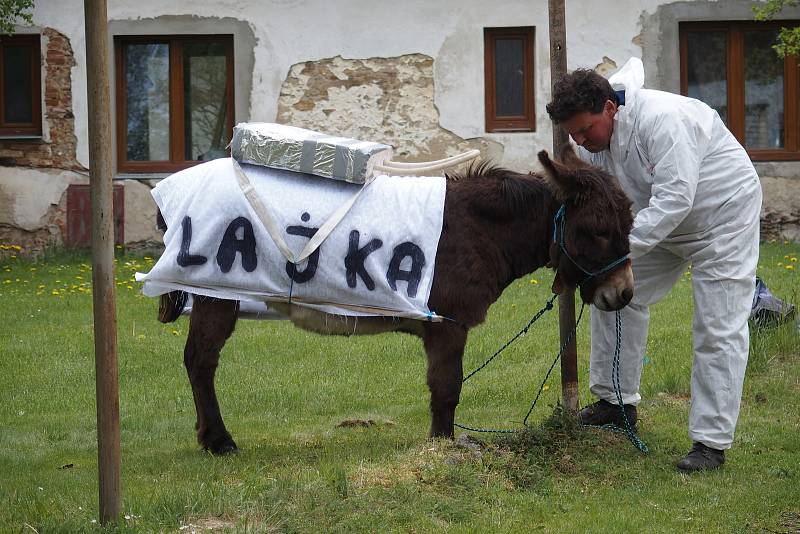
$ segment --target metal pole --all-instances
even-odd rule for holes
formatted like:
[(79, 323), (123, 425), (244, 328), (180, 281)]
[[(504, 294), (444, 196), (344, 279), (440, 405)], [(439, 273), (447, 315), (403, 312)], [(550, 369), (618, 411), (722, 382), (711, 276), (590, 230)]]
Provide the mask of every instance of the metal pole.
[[(557, 80), (567, 72), (567, 62), (565, 8), (564, 0), (549, 0), (550, 67), (551, 71), (551, 90)], [(579, 409), (578, 390), (577, 355), (575, 337), (566, 346), (561, 358), (562, 401), (564, 407), (568, 412), (575, 413)], [(569, 289), (564, 291), (559, 297), (559, 323), (561, 344), (563, 344), (575, 327), (575, 297), (574, 290)], [(563, 129), (553, 123), (553, 152), (555, 157), (560, 157), (559, 151), (568, 141), (568, 136)]]
[(106, 0), (84, 0), (87, 70), (88, 124), (92, 220), (93, 299), (95, 354), (99, 490), (99, 510), (102, 524), (118, 520), (121, 511), (119, 399), (118, 384), (116, 306), (112, 204), (112, 186), (111, 133)]

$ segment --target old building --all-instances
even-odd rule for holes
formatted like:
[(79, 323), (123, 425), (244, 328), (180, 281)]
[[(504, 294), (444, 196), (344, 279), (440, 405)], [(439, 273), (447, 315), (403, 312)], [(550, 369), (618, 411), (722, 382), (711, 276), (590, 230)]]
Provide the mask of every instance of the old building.
[[(241, 121), (275, 121), (394, 145), (398, 159), (415, 160), (443, 157), (468, 148), (479, 148), (484, 155), (516, 170), (533, 170), (537, 150), (551, 147), (551, 125), (544, 108), (549, 98), (548, 11), (546, 0), (510, 0), (491, 5), (479, 0), (368, 2), (361, 0), (201, 0), (168, 2), (108, 0), (118, 238), (129, 245), (159, 241), (149, 189), (158, 178), (200, 161), (223, 156), (234, 124)], [(752, 2), (737, 0), (699, 1), (622, 0), (613, 5), (571, 0), (567, 2), (568, 67), (589, 66), (608, 74), (632, 56), (642, 57), (647, 71), (646, 86), (698, 97), (715, 107), (755, 160), (765, 189), (764, 236), (800, 239), (800, 139), (798, 59), (779, 59), (770, 48), (780, 24), (798, 24), (800, 7), (785, 11), (778, 23), (753, 23)], [(49, 245), (84, 242), (88, 235), (88, 162), (85, 38), (81, 0), (36, 0), (32, 26), (18, 26), (14, 34), (0, 39), (0, 243), (16, 243), (32, 254)]]

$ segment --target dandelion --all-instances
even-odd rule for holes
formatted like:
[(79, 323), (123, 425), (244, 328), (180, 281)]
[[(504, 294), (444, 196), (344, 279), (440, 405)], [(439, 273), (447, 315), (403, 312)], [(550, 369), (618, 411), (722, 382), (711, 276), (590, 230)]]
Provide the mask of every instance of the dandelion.
[(779, 267), (783, 267), (783, 263), (782, 262), (778, 262), (777, 265)]
[(171, 333), (175, 336), (179, 336), (180, 334), (181, 333), (177, 330), (172, 330)]
[(790, 271), (793, 270), (794, 270), (794, 266), (790, 264), (788, 265), (786, 265), (785, 268)]
[(796, 257), (791, 257), (790, 260), (791, 262), (796, 263), (798, 260), (798, 258)]
[(81, 275), (77, 275), (74, 277), (78, 280), (83, 280), (83, 277)]
[(537, 279), (530, 279), (529, 283), (533, 285), (537, 285), (539, 283)]
[(544, 384), (542, 387), (542, 391), (548, 391), (550, 388), (549, 384)]
[(132, 291), (133, 287), (134, 286), (129, 285), (125, 286), (128, 288), (126, 289), (131, 289)]

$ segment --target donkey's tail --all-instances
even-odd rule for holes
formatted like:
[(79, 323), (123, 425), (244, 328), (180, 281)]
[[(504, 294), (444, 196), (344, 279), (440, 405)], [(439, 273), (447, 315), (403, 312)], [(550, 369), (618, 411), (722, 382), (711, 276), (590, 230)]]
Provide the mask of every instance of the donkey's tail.
[(163, 294), (160, 296), (158, 320), (163, 323), (170, 323), (175, 321), (181, 314), (186, 305), (189, 293), (178, 290)]

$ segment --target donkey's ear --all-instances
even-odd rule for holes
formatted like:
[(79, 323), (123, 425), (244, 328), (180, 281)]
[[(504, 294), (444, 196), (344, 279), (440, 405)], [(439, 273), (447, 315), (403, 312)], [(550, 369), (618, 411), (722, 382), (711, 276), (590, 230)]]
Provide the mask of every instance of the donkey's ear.
[(570, 143), (565, 143), (561, 148), (559, 152), (559, 159), (564, 165), (572, 169), (582, 169), (591, 168), (590, 164), (580, 158), (576, 151), (574, 146)]
[(554, 187), (556, 196), (563, 200), (567, 198), (574, 197), (577, 193), (578, 186), (570, 169), (557, 161), (551, 160), (546, 150), (543, 150), (538, 153), (539, 160), (543, 167), (550, 182)]

